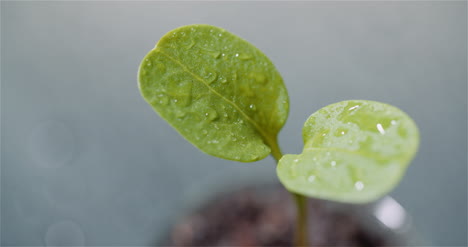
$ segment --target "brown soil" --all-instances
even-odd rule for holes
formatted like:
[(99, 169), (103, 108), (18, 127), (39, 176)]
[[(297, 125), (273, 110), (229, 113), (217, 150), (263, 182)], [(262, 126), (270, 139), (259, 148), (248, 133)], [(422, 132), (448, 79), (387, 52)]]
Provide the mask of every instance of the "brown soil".
[[(277, 188), (273, 190), (260, 190), (252, 188), (232, 193), (216, 198), (210, 204), (199, 209), (181, 221), (173, 228), (166, 245), (175, 246), (292, 246), (295, 220), (295, 208), (291, 196), (283, 189)], [(309, 224), (310, 246), (381, 246), (390, 244), (384, 237), (376, 234), (369, 234), (359, 222), (358, 217), (331, 209), (322, 201), (309, 199)]]

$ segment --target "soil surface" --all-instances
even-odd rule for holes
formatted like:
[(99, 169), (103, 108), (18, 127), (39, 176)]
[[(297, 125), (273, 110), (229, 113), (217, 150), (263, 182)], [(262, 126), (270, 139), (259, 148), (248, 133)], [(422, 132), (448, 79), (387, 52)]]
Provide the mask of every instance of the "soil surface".
[[(276, 188), (271, 190), (245, 189), (216, 198), (209, 204), (197, 210), (174, 226), (165, 245), (176, 246), (292, 246), (295, 223), (295, 208), (292, 196), (283, 189)], [(385, 239), (381, 236), (373, 235), (365, 231), (357, 219), (351, 215), (328, 208), (323, 201), (309, 199), (309, 242), (311, 246), (383, 246), (387, 244)]]

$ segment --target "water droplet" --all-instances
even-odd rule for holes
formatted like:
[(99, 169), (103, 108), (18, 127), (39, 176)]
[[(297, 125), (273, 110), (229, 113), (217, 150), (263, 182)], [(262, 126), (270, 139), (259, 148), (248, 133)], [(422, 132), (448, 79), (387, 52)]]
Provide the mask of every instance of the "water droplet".
[(221, 32), (220, 34), (218, 34), (219, 37), (223, 37), (222, 36)]
[(256, 106), (254, 104), (250, 104), (249, 107), (252, 111), (256, 111)]
[(314, 175), (310, 175), (307, 180), (309, 181), (307, 182), (314, 182), (316, 177)]
[(220, 142), (219, 141), (215, 139), (216, 140), (212, 140), (212, 143), (216, 144)]
[(294, 162), (297, 163), (299, 162), (299, 159), (294, 159)]
[(360, 105), (356, 105), (354, 106), (349, 108), (348, 110), (351, 111), (356, 109), (360, 107)]
[(190, 49), (195, 45), (195, 41), (193, 39), (189, 38), (188, 41), (183, 44), (184, 45), (186, 49)]
[(196, 141), (197, 140), (200, 140), (200, 137), (199, 136), (195, 136)]
[(171, 90), (176, 97), (178, 97), (173, 101), (179, 105), (183, 106), (187, 106), (191, 104), (192, 98), (192, 88), (193, 84), (192, 81), (182, 81), (177, 84), (176, 82), (175, 85), (170, 85), (172, 86)]
[(391, 125), (396, 125), (398, 123), (394, 120), (391, 120)]
[(159, 100), (159, 104), (166, 105), (169, 103), (169, 97), (163, 94), (161, 94), (158, 96)]
[(235, 57), (239, 57), (239, 54), (237, 53), (236, 52)]
[(322, 136), (326, 136), (326, 133), (323, 133)]
[(213, 33), (215, 31), (212, 29), (211, 28), (210, 33)]
[(385, 131), (383, 127), (379, 122), (376, 126), (378, 131), (380, 132), (380, 134), (384, 135), (385, 133)]
[(361, 181), (357, 181), (354, 185), (355, 189), (359, 191), (363, 190), (364, 188), (364, 183)]
[(331, 166), (334, 167), (336, 166), (336, 161), (331, 161)]
[(195, 28), (191, 27), (190, 29), (191, 31), (195, 31)]
[[(208, 54), (214, 58), (219, 58), (221, 56), (221, 52), (216, 50), (213, 49), (215, 48), (210, 48), (206, 47), (209, 45), (205, 44), (203, 45), (205, 46), (200, 47), (201, 51), (204, 53)], [(212, 46), (215, 44), (211, 43), (210, 46)]]
[(342, 130), (341, 135), (345, 135), (345, 131), (343, 131)]
[(208, 121), (212, 121), (216, 119), (218, 116), (217, 112), (214, 109), (210, 108), (209, 108), (207, 112), (206, 111), (205, 116)]
[(221, 83), (223, 83), (223, 84), (228, 82), (228, 80), (226, 78), (220, 77)]
[(267, 82), (266, 77), (264, 74), (258, 73), (253, 73), (255, 74), (251, 74), (251, 75), (255, 80), (257, 83), (264, 84)]
[(221, 56), (224, 57), (225, 57), (225, 53), (222, 53)]
[(221, 53), (218, 51), (214, 51), (210, 53), (214, 58), (219, 58)]
[(149, 67), (153, 64), (150, 62), (148, 62), (147, 65)]
[(238, 123), (241, 124), (243, 124), (243, 120), (241, 119), (239, 119)]
[(217, 76), (218, 75), (214, 72), (208, 72), (205, 76), (205, 78), (208, 83), (209, 84), (210, 84), (216, 80)]
[(173, 99), (173, 102), (176, 103), (178, 102), (178, 99)]
[(248, 60), (252, 58), (250, 55), (243, 53), (239, 55), (239, 58), (243, 60)]
[(225, 113), (222, 115), (227, 118), (229, 116), (227, 115), (229, 114)]
[(232, 81), (236, 81), (237, 79), (237, 72), (233, 71), (232, 74)]
[(318, 159), (315, 157), (313, 157), (313, 161), (316, 161)]
[(177, 119), (178, 118), (182, 118), (186, 116), (186, 112), (184, 111), (177, 111), (176, 114)]

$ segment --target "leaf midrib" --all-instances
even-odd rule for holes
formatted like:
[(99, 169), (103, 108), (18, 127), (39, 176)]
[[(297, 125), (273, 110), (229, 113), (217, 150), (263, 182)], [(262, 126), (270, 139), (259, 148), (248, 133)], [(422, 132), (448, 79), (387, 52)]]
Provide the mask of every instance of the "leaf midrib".
[(275, 146), (275, 141), (271, 139), (269, 135), (263, 131), (257, 123), (252, 119), (236, 104), (222, 95), (211, 87), (210, 85), (199, 76), (188, 69), (189, 68), (173, 57), (163, 51), (159, 48), (155, 48), (155, 52), (159, 52), (160, 53), (178, 65), (186, 72), (191, 75), (197, 80), (203, 84), (213, 93), (229, 104), (233, 106), (248, 122), (252, 124), (263, 139), (270, 148), (271, 149)]

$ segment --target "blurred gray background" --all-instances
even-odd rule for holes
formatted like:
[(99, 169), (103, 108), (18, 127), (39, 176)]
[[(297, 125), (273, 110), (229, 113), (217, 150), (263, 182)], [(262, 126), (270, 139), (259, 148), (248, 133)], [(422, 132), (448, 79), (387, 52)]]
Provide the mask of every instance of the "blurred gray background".
[(195, 23), (206, 23), (222, 27), (250, 41), (271, 58), (284, 78), (291, 100), (290, 118), (280, 135), (280, 143), (284, 153), (300, 153), (302, 148), (301, 131), (303, 123), (311, 113), (328, 104), (347, 99), (372, 99), (396, 105), (411, 115), (420, 127), (421, 137), (420, 151), (400, 185), (391, 193), (413, 216), (415, 229), (429, 242), (435, 245), (467, 245), (467, 2), (453, 2), (228, 2), (56, 2), (1, 2), (1, 7), (1, 245), (57, 245), (66, 244), (103, 246), (122, 245), (150, 245), (165, 233), (169, 224), (186, 208), (187, 204), (222, 188), (241, 183), (253, 183), (257, 180), (276, 181), (275, 166), (272, 158), (249, 164), (226, 161), (203, 154), (182, 138), (143, 101), (137, 88), (137, 69), (143, 57), (165, 33), (179, 26)]

